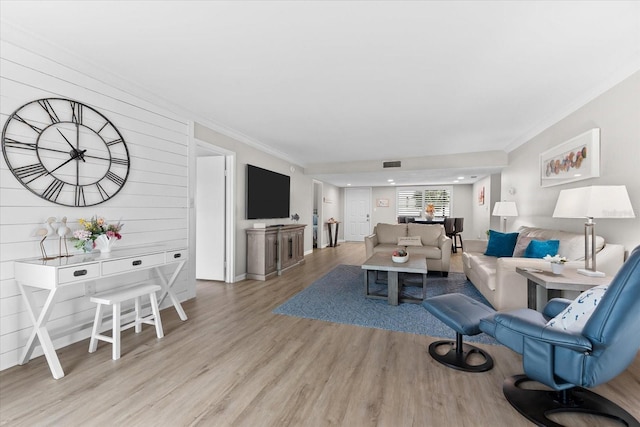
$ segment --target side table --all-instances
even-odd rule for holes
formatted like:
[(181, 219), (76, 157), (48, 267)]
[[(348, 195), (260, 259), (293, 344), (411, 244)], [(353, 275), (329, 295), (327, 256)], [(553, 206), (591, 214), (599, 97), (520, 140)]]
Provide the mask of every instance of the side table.
[[(560, 297), (563, 290), (574, 291), (583, 291), (599, 285), (605, 285), (611, 283), (612, 277), (591, 277), (578, 274), (575, 269), (569, 269), (565, 268), (562, 274), (554, 274), (550, 272), (529, 268), (516, 267), (516, 272), (527, 278), (528, 289), (527, 290), (527, 298), (528, 308), (541, 311), (548, 300), (552, 298)], [(538, 299), (537, 287), (545, 289), (544, 298)]]
[[(338, 241), (339, 221), (335, 221), (333, 222), (327, 222), (329, 237), (329, 242), (328, 246), (331, 247), (337, 247), (338, 245), (337, 241)], [(333, 237), (332, 232), (332, 226), (335, 225), (335, 237)]]

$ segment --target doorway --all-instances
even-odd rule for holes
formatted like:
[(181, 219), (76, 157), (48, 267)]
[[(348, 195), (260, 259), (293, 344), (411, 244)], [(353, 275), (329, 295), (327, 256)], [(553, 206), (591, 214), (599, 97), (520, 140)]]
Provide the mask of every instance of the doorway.
[(197, 170), (195, 206), (196, 214), (196, 279), (207, 280), (224, 281), (225, 277), (225, 202), (225, 157), (215, 153), (201, 152), (196, 159)]
[(195, 282), (196, 277), (208, 280), (219, 280), (228, 283), (235, 283), (235, 238), (234, 187), (235, 153), (229, 151), (192, 137), (189, 158), (189, 260), (190, 258), (189, 280)]
[(371, 230), (370, 222), (371, 216), (371, 187), (364, 188), (345, 188), (345, 220), (344, 237), (345, 241), (364, 241), (364, 237), (370, 234)]
[(313, 206), (312, 219), (313, 246), (312, 244), (313, 249), (323, 248), (323, 240), (322, 223), (323, 225), (322, 205), (323, 185), (321, 181), (313, 180)]

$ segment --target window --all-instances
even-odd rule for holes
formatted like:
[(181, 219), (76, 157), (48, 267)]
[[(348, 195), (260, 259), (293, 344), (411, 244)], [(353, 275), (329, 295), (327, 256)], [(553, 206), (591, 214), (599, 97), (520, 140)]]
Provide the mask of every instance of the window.
[(421, 187), (409, 187), (405, 188), (397, 188), (397, 216), (408, 216), (419, 217), (424, 216), (424, 212), (426, 205), (433, 204), (435, 209), (435, 216), (440, 217), (449, 217), (451, 213), (450, 211), (451, 199), (451, 188)]

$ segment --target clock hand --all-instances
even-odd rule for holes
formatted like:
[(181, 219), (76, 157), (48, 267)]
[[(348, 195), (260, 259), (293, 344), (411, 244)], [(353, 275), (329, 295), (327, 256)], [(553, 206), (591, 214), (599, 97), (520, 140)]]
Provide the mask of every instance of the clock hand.
[(73, 160), (75, 160), (83, 155), (86, 150), (81, 150), (83, 151), (77, 151), (72, 155), (70, 159), (66, 161), (54, 169), (48, 172), (47, 175), (51, 174), (57, 170), (64, 166)]
[[(78, 150), (74, 147), (61, 131), (59, 128), (56, 128), (56, 129), (68, 144), (72, 149), (74, 153), (77, 153)], [(85, 161), (84, 158), (80, 158), (84, 161)]]

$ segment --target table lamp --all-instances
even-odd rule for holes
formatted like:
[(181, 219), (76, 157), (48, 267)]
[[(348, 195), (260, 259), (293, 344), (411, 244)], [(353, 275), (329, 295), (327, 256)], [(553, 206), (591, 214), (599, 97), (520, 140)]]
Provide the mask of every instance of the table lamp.
[(635, 218), (631, 203), (625, 185), (617, 186), (594, 186), (561, 190), (553, 214), (553, 218), (586, 218), (585, 229), (585, 269), (578, 269), (578, 273), (593, 277), (601, 277), (605, 274), (596, 270), (595, 236), (595, 225), (594, 218)]
[(507, 217), (517, 217), (518, 214), (515, 202), (502, 201), (504, 202), (496, 202), (492, 214), (494, 216), (499, 216), (503, 217), (502, 232), (506, 232), (506, 225)]

